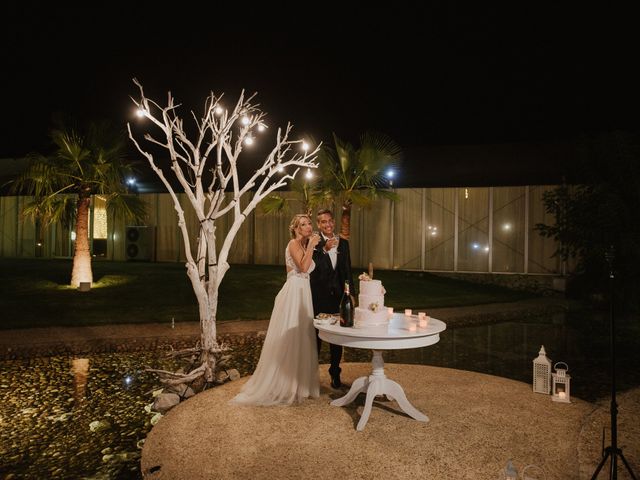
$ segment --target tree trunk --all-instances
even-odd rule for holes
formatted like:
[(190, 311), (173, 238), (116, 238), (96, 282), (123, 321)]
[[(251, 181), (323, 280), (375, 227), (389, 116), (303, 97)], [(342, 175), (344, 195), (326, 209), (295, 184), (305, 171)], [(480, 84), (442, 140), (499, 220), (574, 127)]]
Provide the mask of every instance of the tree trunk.
[(92, 285), (92, 275), (91, 258), (89, 244), (89, 218), (90, 196), (85, 194), (81, 194), (78, 200), (77, 207), (76, 230), (76, 234), (71, 284), (72, 287), (79, 287), (81, 282), (88, 282)]
[(342, 205), (341, 225), (340, 232), (340, 237), (346, 240), (350, 240), (350, 225), (351, 209), (352, 205), (351, 201), (347, 200)]

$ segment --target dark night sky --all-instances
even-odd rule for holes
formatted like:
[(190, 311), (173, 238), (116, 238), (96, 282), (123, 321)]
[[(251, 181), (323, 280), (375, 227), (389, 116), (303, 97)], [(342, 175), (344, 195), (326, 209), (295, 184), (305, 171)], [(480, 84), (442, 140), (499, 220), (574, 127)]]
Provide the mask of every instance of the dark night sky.
[(618, 128), (637, 128), (639, 107), (636, 43), (629, 11), (586, 11), (536, 3), (528, 9), (505, 10), (480, 4), (470, 11), (446, 1), (422, 6), (347, 11), (323, 5), (321, 10), (281, 13), (271, 4), (256, 12), (209, 4), (218, 14), (196, 7), (152, 13), (157, 7), (120, 7), (111, 2), (107, 6), (48, 10), (28, 6), (12, 7), (3, 20), (2, 58), (3, 108), (0, 159), (47, 148), (47, 132), (57, 111), (83, 118), (108, 118), (119, 124), (133, 119), (129, 96), (137, 93), (130, 79), (135, 76), (143, 82), (148, 97), (163, 101), (168, 89), (187, 106), (200, 109), (209, 89), (235, 97), (241, 88), (258, 92), (258, 100), (269, 115), (270, 125), (283, 125), (290, 119), (298, 133), (327, 141), (332, 131), (354, 141), (359, 133), (369, 129), (388, 133), (405, 148), (447, 144), (457, 145), (568, 140), (580, 132)]

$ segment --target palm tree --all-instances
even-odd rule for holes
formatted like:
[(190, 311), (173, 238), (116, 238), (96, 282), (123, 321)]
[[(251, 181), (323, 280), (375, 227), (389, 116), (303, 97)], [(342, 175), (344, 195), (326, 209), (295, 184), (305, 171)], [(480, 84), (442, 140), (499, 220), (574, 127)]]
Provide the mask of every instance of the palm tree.
[(89, 210), (92, 195), (99, 194), (107, 198), (107, 211), (110, 216), (121, 215), (128, 221), (141, 221), (146, 213), (145, 203), (138, 197), (128, 193), (124, 183), (126, 176), (132, 174), (132, 167), (125, 159), (126, 138), (122, 132), (115, 131), (106, 123), (91, 123), (84, 135), (74, 128), (61, 127), (52, 130), (51, 137), (55, 146), (55, 152), (49, 156), (31, 154), (27, 168), (14, 182), (13, 191), (32, 196), (33, 200), (23, 208), (23, 217), (38, 220), (43, 228), (60, 222), (68, 226), (75, 218), (75, 230), (76, 234), (71, 281), (71, 286), (78, 287), (81, 282), (93, 282), (89, 242)]
[(315, 202), (337, 204), (342, 204), (340, 237), (348, 240), (350, 236), (350, 218), (352, 205), (369, 206), (377, 198), (387, 198), (393, 200), (398, 198), (395, 193), (385, 188), (389, 183), (385, 176), (385, 170), (398, 164), (402, 157), (402, 151), (398, 144), (385, 134), (366, 132), (360, 136), (360, 144), (358, 148), (340, 139), (333, 133), (335, 149), (325, 146), (318, 157), (320, 179), (312, 194)]

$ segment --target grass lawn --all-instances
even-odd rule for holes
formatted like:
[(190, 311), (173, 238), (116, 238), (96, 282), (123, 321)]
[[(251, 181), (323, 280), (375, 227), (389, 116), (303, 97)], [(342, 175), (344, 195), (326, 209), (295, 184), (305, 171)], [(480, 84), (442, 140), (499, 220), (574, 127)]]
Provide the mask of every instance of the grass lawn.
[[(0, 329), (52, 326), (72, 326), (129, 323), (165, 322), (198, 321), (197, 303), (183, 264), (173, 263), (148, 263), (97, 261), (93, 262), (94, 286), (90, 292), (82, 293), (68, 287), (71, 270), (71, 260), (31, 259), (6, 259), (0, 259), (0, 309), (2, 313)], [(516, 301), (533, 295), (494, 286), (487, 286), (439, 277), (428, 273), (396, 271), (376, 271), (376, 277), (382, 280), (387, 291), (385, 303), (399, 311), (405, 308), (428, 308)], [(274, 300), (286, 277), (284, 266), (233, 265), (222, 282), (219, 297), (218, 320), (243, 319), (269, 319)], [(354, 270), (354, 276), (357, 282), (358, 270)]]

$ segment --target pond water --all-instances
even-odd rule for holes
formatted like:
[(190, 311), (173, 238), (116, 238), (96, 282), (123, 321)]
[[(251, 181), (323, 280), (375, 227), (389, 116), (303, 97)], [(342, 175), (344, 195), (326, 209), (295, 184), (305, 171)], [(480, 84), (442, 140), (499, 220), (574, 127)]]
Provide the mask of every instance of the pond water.
[[(151, 391), (159, 386), (155, 376), (144, 371), (145, 366), (170, 369), (178, 366), (161, 352), (92, 354), (86, 358), (48, 357), (0, 362), (0, 473), (5, 478), (71, 478), (116, 479), (141, 478), (139, 467), (140, 448), (151, 426), (151, 416), (143, 408), (152, 401)], [(385, 353), (385, 362), (423, 364), (476, 371), (531, 383), (533, 361), (543, 343), (551, 360), (567, 362), (572, 377), (571, 395), (591, 401), (608, 397), (610, 392), (609, 327), (607, 316), (560, 315), (538, 319), (450, 329), (441, 334), (441, 342), (430, 347)], [(618, 391), (640, 385), (640, 370), (636, 366), (640, 358), (640, 329), (637, 321), (627, 321), (617, 326)], [(259, 357), (261, 344), (237, 337), (233, 364), (243, 375), (252, 372)], [(344, 361), (370, 361), (370, 352), (354, 349), (345, 349)], [(320, 362), (328, 362), (328, 348), (323, 346)]]

